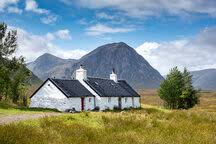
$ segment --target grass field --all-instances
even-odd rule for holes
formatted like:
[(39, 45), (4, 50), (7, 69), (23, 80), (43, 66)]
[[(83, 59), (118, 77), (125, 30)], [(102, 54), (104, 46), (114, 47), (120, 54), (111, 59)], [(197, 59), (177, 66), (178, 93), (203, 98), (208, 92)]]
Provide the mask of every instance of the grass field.
[(134, 143), (141, 144), (145, 143), (150, 144), (196, 144), (200, 143), (207, 144), (216, 144), (216, 92), (201, 92), (201, 101), (199, 105), (192, 109), (188, 110), (167, 110), (162, 108), (162, 102), (156, 95), (155, 90), (145, 90), (140, 92), (142, 96), (142, 108), (140, 109), (117, 112), (86, 112), (74, 114), (63, 114), (62, 116), (54, 117), (46, 117), (41, 119), (21, 122), (0, 126), (0, 143), (30, 143), (34, 144), (41, 143), (52, 143), (56, 144), (67, 143), (83, 143), (94, 144), (101, 143), (116, 144), (121, 143), (125, 144)]

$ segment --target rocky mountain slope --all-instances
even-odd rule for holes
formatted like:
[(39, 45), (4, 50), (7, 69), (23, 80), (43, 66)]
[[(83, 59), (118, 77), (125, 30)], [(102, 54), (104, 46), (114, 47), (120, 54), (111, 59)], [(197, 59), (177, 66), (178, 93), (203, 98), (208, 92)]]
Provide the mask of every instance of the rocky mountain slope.
[(62, 59), (53, 55), (49, 54), (50, 53), (46, 53), (44, 54), (39, 57), (34, 61), (27, 64), (27, 68), (30, 70), (37, 76), (41, 79), (44, 80), (49, 77), (50, 74), (52, 70), (53, 69), (57, 66), (59, 66), (63, 65), (67, 63), (72, 63), (72, 64), (76, 62), (76, 60), (72, 59)]
[[(69, 61), (61, 59), (56, 57), (54, 58), (50, 56), (43, 59), (44, 56), (40, 57), (35, 61), (33, 66), (31, 62), (28, 66), (31, 71), (33, 71), (37, 76), (44, 80), (48, 77), (65, 78), (71, 78), (71, 74), (82, 64), (87, 70), (88, 76), (97, 77), (109, 78), (109, 74), (111, 73), (112, 68), (115, 68), (117, 74), (119, 79), (124, 79), (128, 81), (133, 87), (138, 88), (155, 88), (159, 87), (160, 82), (163, 78), (158, 71), (153, 68), (147, 61), (132, 48), (126, 44), (122, 42), (118, 43), (107, 44), (97, 48), (80, 59), (76, 61)], [(52, 60), (47, 60), (50, 59)]]
[(194, 87), (199, 88), (205, 90), (216, 90), (216, 69), (204, 69), (206, 70), (194, 71), (190, 73), (193, 75), (193, 83)]

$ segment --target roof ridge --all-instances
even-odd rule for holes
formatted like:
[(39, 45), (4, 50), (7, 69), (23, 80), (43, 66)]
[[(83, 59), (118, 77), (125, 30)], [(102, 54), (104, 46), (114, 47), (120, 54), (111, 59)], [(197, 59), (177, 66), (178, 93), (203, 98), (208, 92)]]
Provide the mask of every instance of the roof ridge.
[(87, 78), (91, 78), (100, 79), (104, 80), (102, 79), (107, 80), (114, 81), (108, 78), (95, 77), (88, 76)]
[(79, 80), (73, 79), (63, 79), (53, 78), (49, 78), (52, 80), (56, 80), (69, 81), (77, 81)]

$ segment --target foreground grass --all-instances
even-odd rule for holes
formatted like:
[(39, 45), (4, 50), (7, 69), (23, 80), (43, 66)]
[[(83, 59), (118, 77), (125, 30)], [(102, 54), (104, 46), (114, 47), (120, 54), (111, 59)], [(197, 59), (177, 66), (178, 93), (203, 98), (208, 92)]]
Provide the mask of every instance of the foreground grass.
[[(64, 116), (54, 117), (46, 117), (41, 119), (21, 122), (7, 125), (0, 125), (0, 143), (7, 144), (15, 144), (13, 143), (22, 144), (30, 143), (32, 144), (51, 143), (55, 144), (72, 143), (86, 143), (91, 144), (95, 143), (122, 144), (132, 143), (141, 144), (145, 143), (150, 144), (196, 144), (200, 143), (209, 144), (216, 144), (216, 92), (201, 92), (201, 100), (199, 105), (192, 109), (188, 110), (169, 110), (161, 108), (163, 102), (156, 95), (156, 90), (145, 90), (141, 92), (142, 100), (142, 109), (138, 110), (131, 110), (120, 112), (92, 112), (72, 114), (61, 114)], [(39, 110), (21, 109), (16, 107), (1, 105), (0, 103), (0, 118), (2, 113), (6, 115), (11, 114), (31, 113), (48, 111), (46, 110)]]
[(56, 117), (46, 117), (41, 119), (0, 126), (0, 143), (30, 143), (34, 144), (41, 143), (52, 143), (56, 144), (71, 143), (111, 143), (111, 144), (122, 143), (126, 144), (133, 143), (155, 143), (174, 144), (183, 143), (187, 144), (206, 143), (210, 144), (216, 143), (216, 114), (208, 112), (191, 110), (181, 110), (171, 111), (160, 109), (150, 106), (144, 105), (144, 108), (137, 110), (132, 110), (121, 112), (93, 112), (73, 114), (65, 114), (64, 116)]

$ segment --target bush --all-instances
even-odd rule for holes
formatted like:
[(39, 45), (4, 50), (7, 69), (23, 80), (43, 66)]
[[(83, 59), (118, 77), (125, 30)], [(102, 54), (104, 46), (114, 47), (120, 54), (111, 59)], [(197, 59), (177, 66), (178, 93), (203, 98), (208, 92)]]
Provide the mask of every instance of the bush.
[(118, 111), (122, 109), (118, 106), (114, 106), (113, 110), (117, 110)]
[(165, 107), (173, 109), (186, 109), (191, 108), (199, 102), (199, 96), (197, 95), (198, 91), (194, 89), (194, 88), (192, 85), (192, 76), (185, 68), (183, 72), (180, 72), (176, 67), (172, 69), (171, 70), (169, 74), (168, 74), (166, 79), (161, 83), (158, 93), (161, 99), (164, 100), (165, 104)]
[(99, 111), (100, 109), (101, 108), (97, 106), (92, 110), (95, 111)]

